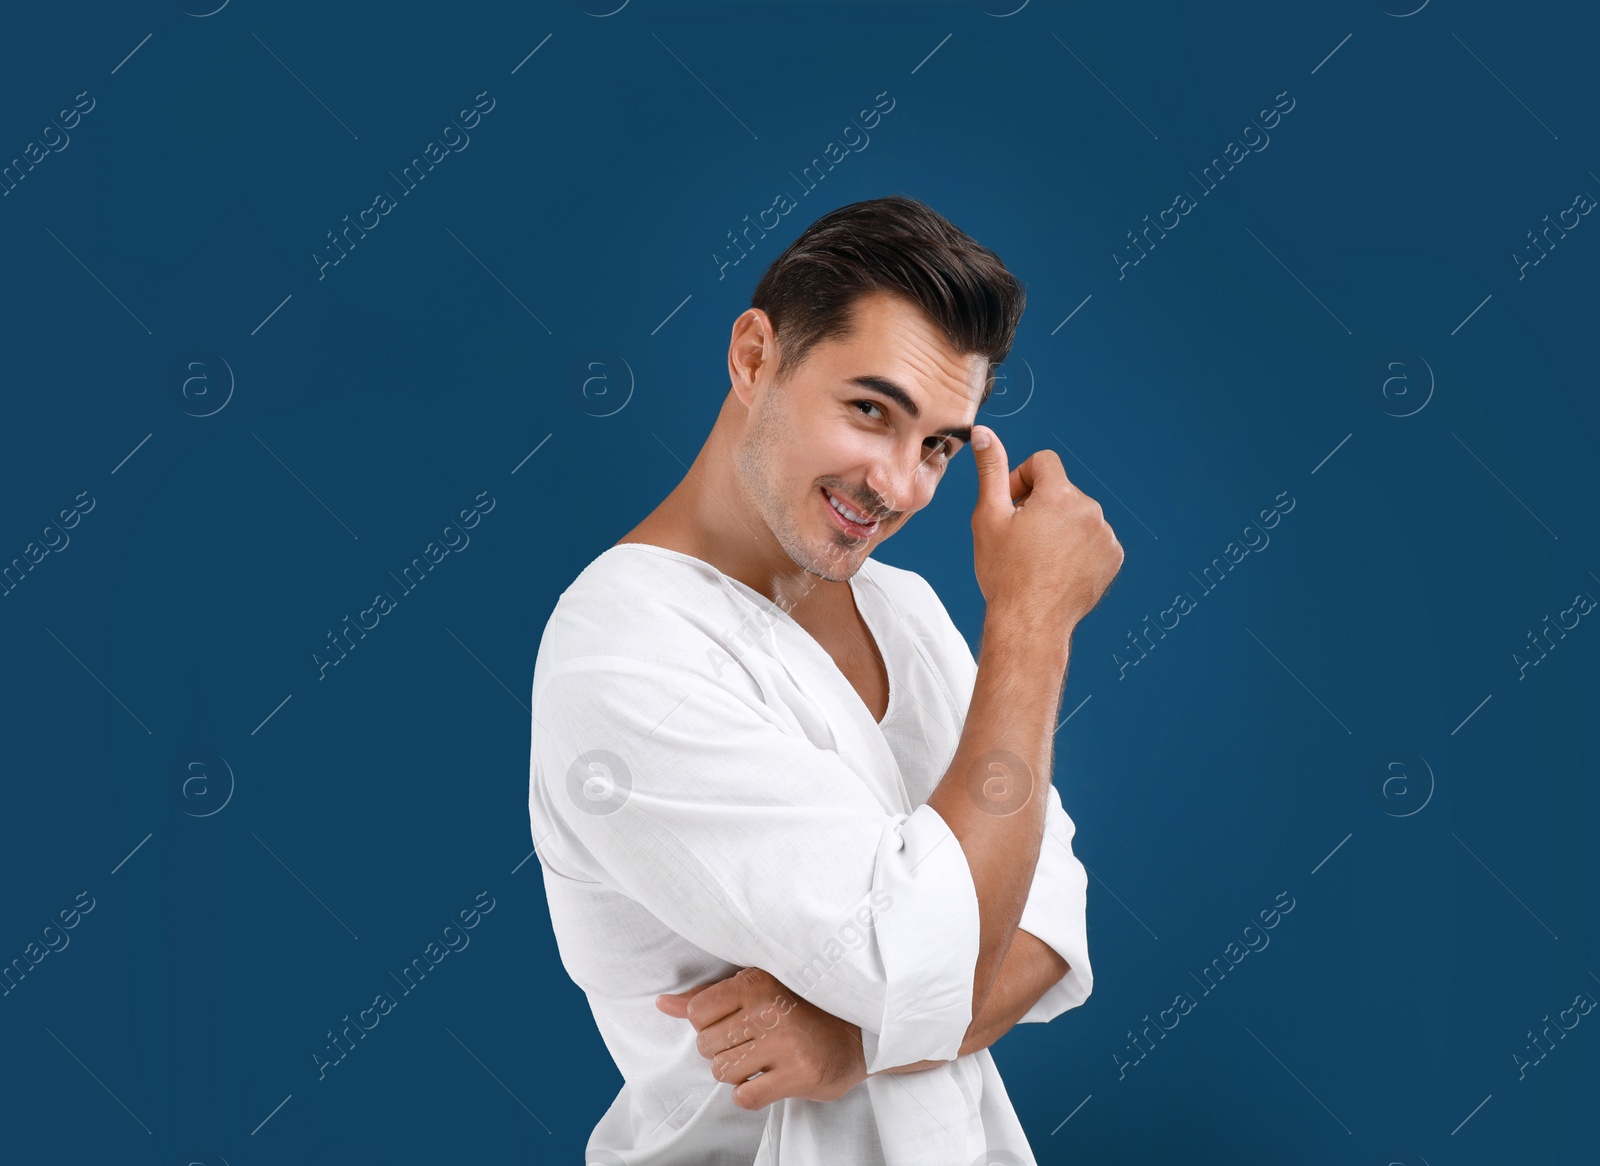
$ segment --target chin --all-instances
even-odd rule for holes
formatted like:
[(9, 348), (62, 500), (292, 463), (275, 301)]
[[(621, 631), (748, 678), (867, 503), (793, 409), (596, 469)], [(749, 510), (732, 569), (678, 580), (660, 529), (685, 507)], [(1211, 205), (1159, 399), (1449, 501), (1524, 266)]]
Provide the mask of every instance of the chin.
[(829, 541), (812, 550), (809, 562), (798, 563), (809, 573), (829, 582), (847, 582), (860, 568), (861, 562), (868, 556), (874, 544), (865, 543), (855, 547), (846, 547)]

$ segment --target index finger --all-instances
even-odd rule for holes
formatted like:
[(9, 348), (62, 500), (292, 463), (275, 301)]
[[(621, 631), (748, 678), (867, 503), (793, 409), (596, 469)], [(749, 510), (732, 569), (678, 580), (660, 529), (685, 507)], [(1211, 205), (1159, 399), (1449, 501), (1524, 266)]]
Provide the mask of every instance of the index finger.
[(1031, 465), (1031, 461), (1015, 468), (1010, 475), (1009, 492), (1014, 505), (1022, 500), (1031, 492), (1032, 486), (1031, 470), (1025, 478), (1024, 471)]
[(1013, 504), (1020, 503), (1031, 493), (1037, 480), (1036, 454), (1031, 455), (1013, 470), (1010, 476), (1010, 488)]
[(743, 1006), (743, 991), (736, 975), (700, 988), (688, 1005), (688, 1018), (697, 1032), (730, 1016)]
[(1013, 471), (1011, 477), (1013, 485), (1022, 491), (1013, 496), (1014, 503), (1020, 503), (1046, 478), (1058, 478), (1072, 485), (1058, 454), (1048, 448), (1035, 452)]

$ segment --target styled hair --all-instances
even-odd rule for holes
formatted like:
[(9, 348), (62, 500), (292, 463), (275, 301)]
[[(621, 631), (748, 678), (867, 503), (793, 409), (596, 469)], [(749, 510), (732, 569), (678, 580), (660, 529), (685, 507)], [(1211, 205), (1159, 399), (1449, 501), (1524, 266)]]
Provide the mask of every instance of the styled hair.
[(854, 304), (863, 295), (877, 290), (897, 295), (919, 306), (959, 353), (987, 356), (989, 365), (980, 406), (988, 400), (995, 383), (995, 368), (1008, 356), (1025, 304), (1025, 289), (994, 252), (975, 241), (926, 204), (909, 197), (896, 195), (848, 204), (819, 217), (771, 263), (752, 294), (751, 306), (766, 312), (781, 350), (776, 375), (780, 380), (800, 366), (816, 343), (850, 335)]

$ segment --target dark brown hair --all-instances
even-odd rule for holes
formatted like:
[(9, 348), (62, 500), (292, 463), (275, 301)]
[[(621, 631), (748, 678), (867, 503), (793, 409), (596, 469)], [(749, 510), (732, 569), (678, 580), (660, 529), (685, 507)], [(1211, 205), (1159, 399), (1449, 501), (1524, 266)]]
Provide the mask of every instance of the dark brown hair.
[(959, 353), (986, 355), (989, 367), (981, 403), (987, 402), (995, 382), (995, 368), (1008, 356), (1025, 304), (1025, 289), (994, 252), (975, 241), (927, 205), (909, 197), (896, 195), (845, 205), (818, 218), (770, 265), (752, 294), (751, 306), (766, 311), (778, 340), (780, 353), (777, 375), (780, 380), (799, 366), (816, 343), (850, 334), (854, 304), (859, 297), (876, 289), (898, 295), (919, 306)]

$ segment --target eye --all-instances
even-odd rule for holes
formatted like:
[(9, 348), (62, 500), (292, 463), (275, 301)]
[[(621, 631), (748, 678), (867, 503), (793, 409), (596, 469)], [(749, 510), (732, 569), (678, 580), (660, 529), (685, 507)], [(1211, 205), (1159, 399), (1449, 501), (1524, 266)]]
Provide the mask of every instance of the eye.
[[(955, 450), (952, 442), (945, 438), (929, 438), (929, 442), (937, 442), (936, 452), (940, 454), (944, 461), (948, 461), (954, 454)], [(870, 399), (859, 399), (849, 402), (855, 406), (866, 406), (872, 409), (877, 409), (881, 414), (882, 410), (878, 402)]]

